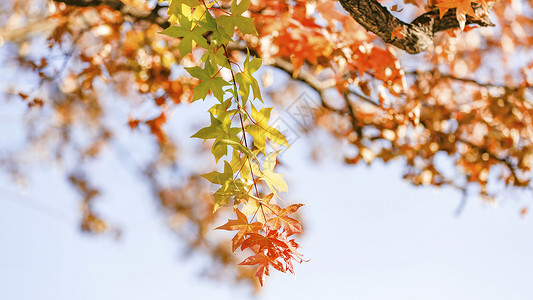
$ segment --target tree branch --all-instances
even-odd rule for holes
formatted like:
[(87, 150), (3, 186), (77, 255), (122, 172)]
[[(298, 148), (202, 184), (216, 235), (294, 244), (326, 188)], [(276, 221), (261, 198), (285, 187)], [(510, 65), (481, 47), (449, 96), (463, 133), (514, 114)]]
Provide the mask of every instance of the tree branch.
[(103, 5), (107, 6), (121, 13), (126, 16), (130, 17), (137, 21), (145, 20), (158, 25), (163, 28), (166, 28), (170, 26), (170, 23), (163, 17), (159, 15), (159, 10), (164, 7), (157, 4), (151, 11), (147, 10), (139, 9), (135, 7), (124, 4), (122, 1), (118, 0), (53, 0), (54, 2), (63, 3), (70, 6), (81, 7), (94, 7), (98, 6)]
[(348, 110), (351, 121), (352, 128), (359, 138), (363, 137), (362, 127), (358, 125), (358, 120), (350, 100), (347, 93), (342, 93), (343, 97)]
[[(377, 35), (385, 41), (409, 53), (414, 54), (419, 53), (424, 51), (433, 44), (433, 38), (435, 33), (441, 31), (459, 27), (455, 9), (451, 9), (440, 19), (438, 10), (430, 11), (418, 17), (411, 23), (406, 23), (393, 16), (388, 10), (375, 0), (338, 0), (341, 4), (359, 24), (369, 31)], [(483, 27), (494, 26), (486, 14), (482, 14), (482, 9), (479, 4), (472, 5), (474, 11), (481, 16), (475, 19), (468, 15), (466, 19), (466, 24), (477, 24)], [(398, 29), (403, 36), (403, 38), (393, 35)]]
[(480, 82), (474, 79), (468, 78), (459, 77), (449, 74), (445, 74), (436, 69), (432, 70), (424, 71), (409, 71), (405, 73), (408, 75), (420, 76), (424, 74), (431, 74), (431, 76), (439, 78), (445, 78), (450, 80), (462, 82), (475, 85), (480, 87), (491, 88), (498, 88), (507, 90), (511, 92), (516, 92), (523, 88), (528, 89), (533, 88), (533, 84), (524, 83), (518, 86), (510, 86), (502, 84), (498, 84), (487, 82)]

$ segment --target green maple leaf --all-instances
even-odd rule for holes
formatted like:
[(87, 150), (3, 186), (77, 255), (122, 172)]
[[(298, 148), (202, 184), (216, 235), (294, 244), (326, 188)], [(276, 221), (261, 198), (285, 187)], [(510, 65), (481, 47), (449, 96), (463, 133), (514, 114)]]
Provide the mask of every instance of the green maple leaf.
[(288, 143), (283, 135), (276, 129), (268, 125), (268, 122), (270, 118), (271, 112), (273, 108), (263, 108), (258, 112), (252, 104), (252, 119), (255, 120), (255, 124), (249, 125), (246, 131), (252, 136), (254, 140), (254, 144), (259, 150), (265, 154), (266, 140), (268, 138), (273, 142), (278, 145), (284, 145), (287, 147), (289, 147)]
[(225, 182), (234, 180), (233, 179), (233, 171), (230, 164), (226, 161), (224, 163), (224, 173), (222, 173), (215, 171), (206, 174), (200, 175), (209, 181), (210, 182), (214, 184), (224, 185)]
[(225, 161), (224, 168), (224, 173), (217, 172), (215, 171), (201, 176), (205, 178), (212, 183), (222, 185), (222, 187), (213, 194), (214, 198), (214, 211), (215, 211), (222, 206), (228, 204), (231, 199), (232, 193), (231, 194), (233, 183), (233, 172), (231, 168), (230, 164)]
[(201, 59), (201, 61), (211, 61), (213, 65), (214, 64), (230, 69), (230, 65), (226, 56), (223, 48), (218, 46), (213, 43), (211, 43), (209, 48), (203, 55)]
[(231, 119), (227, 115), (223, 114), (216, 119), (211, 113), (211, 125), (207, 127), (201, 129), (196, 133), (192, 136), (206, 140), (207, 139), (215, 139), (215, 142), (213, 143), (212, 150), (214, 156), (217, 162), (223, 156), (227, 154), (227, 147), (229, 142), (238, 143), (240, 144), (240, 140), (237, 135), (241, 130), (240, 128), (236, 127), (231, 127)]
[(243, 106), (245, 105), (249, 97), (250, 89), (253, 91), (254, 97), (258, 99), (263, 102), (260, 92), (259, 86), (257, 81), (252, 74), (257, 71), (260, 67), (262, 63), (261, 59), (254, 57), (249, 62), (249, 50), (247, 56), (244, 62), (244, 71), (235, 75), (235, 79), (239, 86), (239, 93), (243, 100)]
[(192, 76), (197, 78), (201, 80), (200, 84), (194, 87), (193, 92), (193, 101), (200, 99), (204, 99), (210, 91), (221, 102), (223, 102), (224, 90), (225, 85), (226, 86), (230, 84), (217, 75), (218, 70), (212, 65), (210, 61), (206, 61), (203, 69), (197, 66), (185, 68), (188, 73)]
[(256, 29), (253, 23), (253, 19), (247, 17), (241, 16), (248, 8), (250, 4), (250, 0), (241, 0), (239, 4), (237, 4), (237, 0), (233, 0), (231, 4), (231, 16), (220, 16), (218, 23), (224, 28), (228, 36), (233, 36), (235, 25), (240, 30), (242, 34), (250, 34), (257, 35)]
[[(225, 147), (230, 146), (234, 149), (243, 153), (248, 157), (250, 158), (254, 157), (254, 155), (252, 151), (248, 148), (242, 144), (240, 140), (238, 141), (225, 139), (215, 140), (214, 146), (221, 147), (219, 146), (223, 146)], [(224, 153), (225, 154), (228, 152)]]
[(225, 45), (232, 40), (231, 37), (222, 26), (222, 25), (217, 23), (216, 19), (209, 13), (205, 13), (205, 19), (199, 23), (208, 31), (212, 31), (211, 41), (213, 45)]
[(239, 179), (233, 180), (233, 171), (231, 166), (226, 160), (224, 163), (224, 173), (214, 171), (210, 173), (202, 175), (202, 176), (212, 183), (221, 185), (221, 187), (213, 194), (214, 198), (214, 211), (230, 202), (232, 197), (239, 199), (246, 198), (247, 194), (247, 188), (248, 184), (243, 180)]
[(208, 48), (209, 46), (206, 40), (202, 35), (207, 31), (200, 26), (196, 26), (197, 23), (186, 17), (182, 15), (179, 15), (179, 26), (174, 25), (167, 28), (160, 33), (173, 37), (178, 38), (182, 38), (178, 46), (178, 49), (181, 57), (183, 57), (192, 52), (192, 51), (196, 44), (204, 48)]

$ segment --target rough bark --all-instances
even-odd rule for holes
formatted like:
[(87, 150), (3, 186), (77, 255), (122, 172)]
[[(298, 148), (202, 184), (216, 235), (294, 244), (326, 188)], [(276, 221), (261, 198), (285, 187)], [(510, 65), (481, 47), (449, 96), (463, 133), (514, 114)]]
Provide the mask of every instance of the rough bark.
[[(347, 12), (349, 12), (353, 19), (369, 31), (377, 35), (385, 41), (409, 53), (414, 54), (422, 52), (432, 45), (434, 34), (437, 32), (459, 27), (455, 9), (451, 9), (440, 19), (438, 10), (430, 11), (420, 16), (410, 23), (406, 23), (393, 16), (388, 10), (375, 0), (338, 0)], [(476, 19), (470, 16), (467, 16), (466, 24), (477, 24), (484, 27), (489, 26), (494, 26), (486, 14), (481, 13), (482, 9), (480, 5), (475, 4), (471, 7), (482, 16)], [(400, 38), (392, 35), (399, 28), (404, 37)]]

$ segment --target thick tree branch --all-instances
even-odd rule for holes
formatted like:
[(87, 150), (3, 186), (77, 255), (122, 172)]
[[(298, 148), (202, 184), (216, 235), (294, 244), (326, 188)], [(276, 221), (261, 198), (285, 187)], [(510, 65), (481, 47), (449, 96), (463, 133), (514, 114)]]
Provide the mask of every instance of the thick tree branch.
[[(441, 31), (459, 27), (455, 9), (450, 9), (441, 19), (437, 10), (430, 11), (418, 17), (411, 23), (405, 23), (394, 16), (384, 7), (375, 0), (338, 0), (341, 4), (359, 24), (369, 31), (377, 35), (385, 41), (409, 53), (414, 54), (425, 51), (429, 46), (433, 44), (433, 38), (435, 33)], [(475, 12), (481, 16), (477, 19), (467, 16), (466, 24), (477, 24), (484, 27), (489, 26), (494, 26), (487, 16), (483, 14), (481, 6), (474, 4), (473, 7)], [(397, 32), (403, 35), (403, 39), (398, 37)]]

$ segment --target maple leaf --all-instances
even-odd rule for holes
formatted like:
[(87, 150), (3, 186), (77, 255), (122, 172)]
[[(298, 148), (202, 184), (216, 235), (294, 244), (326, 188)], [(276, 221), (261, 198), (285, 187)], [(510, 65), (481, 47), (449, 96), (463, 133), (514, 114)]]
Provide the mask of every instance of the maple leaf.
[(265, 251), (272, 256), (279, 256), (283, 251), (290, 250), (290, 246), (283, 235), (279, 231), (273, 230), (269, 230), (266, 235), (264, 235), (257, 233), (252, 233), (248, 234), (248, 236), (243, 242), (241, 246), (241, 250), (249, 248), (258, 253)]
[(227, 69), (231, 69), (230, 65), (227, 58), (226, 58), (224, 49), (221, 47), (217, 46), (215, 42), (211, 43), (210, 48), (204, 54), (201, 59), (203, 61), (211, 61), (213, 65), (216, 65), (227, 68)]
[(228, 114), (231, 116), (239, 112), (237, 109), (229, 109), (231, 105), (231, 99), (228, 99), (224, 101), (224, 102), (213, 105), (208, 111), (212, 114), (216, 116), (221, 116), (224, 114)]
[(268, 209), (263, 209), (261, 213), (256, 214), (261, 207), (261, 205), (268, 205), (273, 197), (274, 195), (275, 194), (270, 194), (262, 198), (251, 197), (252, 200), (248, 201), (245, 203), (242, 211), (246, 214), (248, 215), (255, 214), (257, 219), (260, 223), (265, 224), (266, 222), (266, 218), (269, 213)]
[(248, 198), (248, 194), (249, 186), (246, 182), (240, 179), (234, 180), (229, 180), (225, 182), (222, 187), (213, 194), (214, 200), (215, 206), (214, 204), (213, 212), (217, 211), (221, 207), (229, 203), (232, 197), (235, 199), (240, 199), (240, 200)]
[(283, 135), (276, 129), (268, 125), (268, 122), (270, 119), (271, 112), (273, 108), (262, 108), (258, 112), (252, 104), (252, 119), (255, 120), (255, 124), (249, 125), (246, 130), (252, 136), (254, 140), (254, 145), (265, 155), (266, 141), (267, 138), (273, 142), (278, 145), (284, 145), (287, 147), (289, 147), (288, 143)]
[(456, 14), (461, 30), (464, 30), (465, 25), (466, 21), (466, 15), (470, 15), (476, 18), (476, 15), (472, 7), (472, 3), (478, 3), (478, 0), (444, 0), (444, 1), (437, 3), (436, 6), (439, 7), (440, 19), (444, 16), (449, 9), (456, 8)]
[(182, 15), (184, 14), (184, 10), (189, 10), (193, 7), (197, 6), (199, 3), (192, 4), (197, 1), (195, 0), (168, 0), (168, 8), (167, 13), (169, 17), (169, 21), (172, 25), (173, 24), (178, 22), (178, 16)]
[(246, 215), (242, 213), (239, 209), (236, 209), (237, 219), (235, 220), (230, 220), (225, 224), (216, 228), (217, 229), (229, 230), (230, 231), (238, 230), (238, 231), (232, 240), (232, 250), (233, 252), (243, 243), (246, 234), (257, 232), (262, 229), (263, 225), (259, 222), (249, 223)]
[(169, 0), (169, 6), (168, 13), (169, 15), (173, 15), (175, 16), (183, 14), (183, 7), (184, 5), (190, 7), (188, 8), (193, 8), (199, 6), (199, 3), (200, 4), (198, 0)]
[(271, 204), (270, 203), (269, 208), (273, 210), (275, 216), (267, 220), (266, 226), (272, 230), (277, 230), (283, 227), (288, 237), (289, 236), (296, 233), (302, 233), (302, 228), (301, 223), (294, 219), (287, 216), (297, 211), (304, 204), (293, 204), (286, 208), (282, 208), (277, 205)]
[(177, 38), (182, 38), (178, 46), (179, 53), (182, 58), (186, 55), (192, 52), (192, 50), (196, 44), (197, 44), (204, 48), (208, 48), (207, 40), (202, 35), (207, 31), (200, 26), (195, 26), (196, 23), (190, 19), (180, 14), (179, 22), (181, 26), (171, 26), (159, 33), (163, 34)]
[(252, 164), (252, 168), (255, 173), (265, 181), (267, 185), (273, 193), (277, 196), (277, 192), (287, 192), (288, 188), (287, 184), (283, 178), (284, 175), (276, 173), (273, 170), (276, 164), (276, 158), (281, 150), (277, 151), (269, 154), (265, 159), (263, 170), (259, 169), (256, 164)]
[(230, 203), (231, 197), (244, 198), (248, 195), (247, 191), (248, 183), (241, 179), (233, 179), (233, 171), (230, 164), (226, 160), (224, 163), (224, 174), (216, 171), (201, 175), (212, 183), (221, 185), (221, 187), (213, 194), (214, 198), (214, 211), (218, 210), (220, 207)]
[[(258, 233), (251, 233), (241, 246), (241, 249), (251, 248), (256, 254), (267, 256), (272, 261), (276, 261), (280, 258), (284, 260), (286, 264), (285, 269), (277, 269), (283, 272), (288, 269), (292, 273), (294, 273), (292, 262), (293, 259), (300, 263), (304, 261), (302, 255), (297, 252), (298, 244), (292, 240), (288, 241), (286, 238), (287, 236), (285, 232), (281, 232), (277, 230), (267, 230), (267, 235), (262, 235)], [(260, 269), (265, 266), (260, 265), (257, 274), (261, 282), (265, 276), (264, 270)], [(254, 264), (255, 259), (251, 259), (246, 264)], [(261, 262), (266, 262), (262, 256), (261, 258)], [(281, 268), (284, 265), (280, 265)]]
[(265, 279), (269, 274), (269, 266), (273, 266), (276, 269), (282, 272), (286, 272), (282, 264), (282, 263), (262, 253), (257, 253), (256, 255), (248, 257), (244, 261), (239, 264), (242, 265), (254, 265), (259, 264), (256, 274), (255, 274), (258, 278), (262, 287)]
[(194, 87), (193, 101), (200, 99), (205, 99), (210, 90), (216, 98), (221, 102), (223, 102), (224, 90), (225, 85), (226, 86), (230, 84), (224, 80), (224, 79), (216, 75), (218, 71), (215, 66), (212, 65), (210, 61), (206, 61), (203, 69), (197, 66), (185, 68), (188, 73), (192, 76), (197, 78), (201, 80), (201, 81), (198, 85)]
[(254, 25), (252, 18), (245, 17), (241, 15), (248, 9), (250, 4), (250, 0), (241, 0), (239, 4), (237, 4), (237, 0), (233, 0), (230, 7), (231, 15), (229, 16), (220, 16), (218, 21), (220, 25), (224, 28), (226, 32), (229, 36), (233, 36), (234, 32), (234, 28), (236, 27), (240, 30), (242, 34), (249, 34), (258, 35)]
[(230, 165), (226, 162), (224, 162), (224, 173), (222, 173), (215, 171), (206, 174), (200, 175), (205, 178), (212, 183), (222, 185), (222, 187), (213, 194), (214, 200), (214, 207), (213, 211), (215, 211), (222, 206), (228, 204), (230, 200), (232, 195), (231, 191), (234, 183), (233, 176), (233, 172)]
[(257, 71), (260, 67), (262, 63), (261, 59), (254, 57), (249, 61), (249, 50), (246, 58), (244, 61), (244, 68), (243, 72), (235, 74), (235, 81), (239, 84), (239, 93), (243, 100), (243, 106), (245, 105), (249, 97), (250, 89), (253, 91), (254, 97), (263, 102), (261, 95), (258, 83), (256, 79), (254, 78), (253, 73)]
[(234, 149), (232, 155), (232, 159), (230, 163), (233, 169), (239, 172), (242, 179), (243, 178), (251, 179), (250, 168), (249, 156), (245, 155), (241, 156), (241, 152), (238, 151)]
[[(231, 37), (224, 29), (220, 23), (219, 25), (216, 19), (209, 13), (205, 13), (205, 20), (203, 20), (199, 23), (208, 31), (211, 31), (212, 33), (211, 41), (213, 45), (222, 45), (226, 44), (231, 41)], [(226, 57), (222, 54), (222, 58), (227, 61)], [(219, 49), (223, 53), (224, 53), (223, 49), (220, 46)]]
[(228, 118), (224, 118), (224, 113), (216, 119), (211, 113), (211, 126), (203, 128), (193, 135), (192, 137), (200, 138), (205, 140), (208, 139), (216, 139), (212, 147), (212, 151), (214, 155), (217, 162), (223, 156), (227, 154), (227, 147), (229, 143), (236, 143), (240, 144), (240, 140), (237, 135), (241, 130), (240, 128), (236, 127), (231, 127), (231, 120)]

